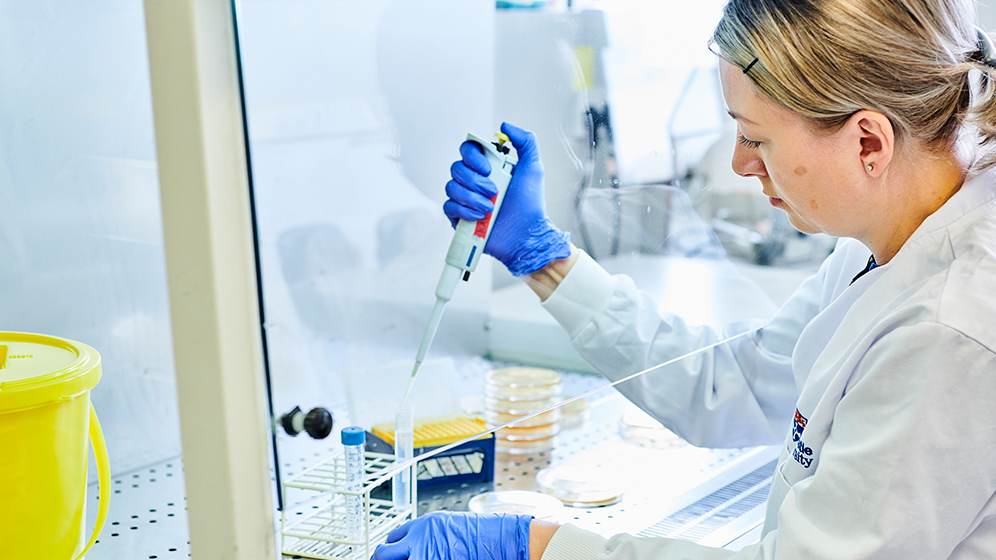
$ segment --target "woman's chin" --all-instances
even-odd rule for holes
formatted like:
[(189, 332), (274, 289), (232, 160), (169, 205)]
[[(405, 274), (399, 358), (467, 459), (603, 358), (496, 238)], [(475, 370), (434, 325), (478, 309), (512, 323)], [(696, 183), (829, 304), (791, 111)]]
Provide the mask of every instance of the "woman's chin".
[(813, 234), (824, 233), (822, 229), (802, 219), (793, 212), (786, 207), (788, 206), (784, 205), (779, 208), (786, 212), (789, 223), (796, 229), (802, 233), (811, 235)]

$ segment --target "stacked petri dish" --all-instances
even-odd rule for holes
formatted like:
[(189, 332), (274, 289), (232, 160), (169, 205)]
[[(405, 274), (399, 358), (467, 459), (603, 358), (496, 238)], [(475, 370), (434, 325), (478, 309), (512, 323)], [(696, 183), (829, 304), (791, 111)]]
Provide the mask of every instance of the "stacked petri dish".
[(591, 417), (590, 408), (590, 403), (584, 398), (572, 401), (561, 407), (562, 413), (560, 423), (562, 430), (570, 430), (583, 429)]
[[(560, 375), (554, 371), (536, 368), (505, 368), (491, 371), (486, 375), (485, 396), (485, 420), (489, 428), (496, 427), (557, 404), (561, 400), (562, 388)], [(541, 452), (553, 449), (556, 435), (560, 432), (559, 420), (561, 415), (560, 409), (555, 409), (496, 432), (496, 451), (519, 454)]]

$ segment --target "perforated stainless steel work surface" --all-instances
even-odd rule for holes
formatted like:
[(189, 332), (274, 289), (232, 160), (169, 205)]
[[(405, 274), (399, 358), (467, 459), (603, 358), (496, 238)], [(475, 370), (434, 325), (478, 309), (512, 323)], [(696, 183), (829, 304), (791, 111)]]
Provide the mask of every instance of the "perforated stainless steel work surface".
[[(777, 448), (703, 449), (684, 444), (663, 449), (642, 447), (628, 443), (618, 434), (623, 411), (632, 405), (614, 389), (607, 389), (589, 396), (591, 416), (581, 427), (562, 431), (552, 452), (521, 455), (499, 454), (493, 490), (536, 490), (536, 473), (546, 467), (569, 464), (602, 467), (613, 473), (623, 494), (622, 500), (616, 504), (595, 508), (566, 508), (561, 520), (606, 536), (622, 533), (636, 534), (681, 509), (707, 498), (714, 492), (765, 465), (777, 457)], [(420, 512), (439, 508), (465, 510), (470, 497), (487, 489), (467, 488), (420, 494)], [(565, 396), (578, 395), (604, 385), (608, 382), (600, 376), (562, 372)], [(477, 359), (461, 366), (460, 390), (466, 392), (481, 381), (489, 369), (508, 365)], [(738, 522), (746, 532), (763, 520), (763, 505), (758, 508), (749, 508)], [(719, 534), (733, 526), (727, 525), (693, 539), (721, 547)]]
[[(161, 559), (165, 560), (187, 558), (190, 553), (182, 463), (178, 457), (154, 465), (117, 476), (112, 477), (109, 512), (105, 525), (97, 542), (86, 556), (87, 560), (127, 560)], [(87, 511), (91, 530), (98, 509), (97, 486), (92, 484), (88, 489)]]
[[(419, 514), (440, 509), (465, 510), (471, 497), (490, 490), (536, 489), (535, 474), (549, 466), (572, 464), (605, 467), (615, 473), (623, 493), (621, 502), (601, 508), (566, 508), (560, 522), (568, 522), (606, 536), (622, 532), (636, 534), (657, 526), (679, 511), (702, 511), (703, 515), (731, 509), (742, 514), (737, 524), (715, 527), (713, 533), (688, 533), (701, 542), (720, 546), (754, 530), (737, 544), (742, 545), (757, 539), (756, 529), (762, 518), (763, 502), (755, 504), (764, 483), (751, 485), (743, 503), (733, 507), (739, 498), (724, 497), (724, 502), (715, 502), (720, 491), (772, 462), (777, 452), (768, 448), (715, 450), (697, 448), (686, 445), (664, 449), (644, 448), (625, 442), (619, 435), (619, 422), (628, 401), (612, 389), (591, 396), (591, 416), (581, 427), (562, 431), (552, 452), (522, 455), (498, 454), (495, 482), (420, 492)], [(190, 552), (181, 459), (177, 458), (112, 478), (110, 514), (97, 544), (87, 556), (88, 560), (151, 559), (187, 558)], [(281, 475), (288, 476), (298, 473), (337, 450), (333, 441), (300, 440), (281, 447)], [(565, 395), (577, 394), (606, 383), (604, 379), (588, 375), (564, 374)], [(494, 366), (484, 359), (462, 367), (461, 390), (483, 381), (483, 371)], [(91, 523), (97, 512), (96, 486), (89, 488), (88, 510)], [(299, 491), (286, 495), (290, 504), (305, 501), (314, 494)]]

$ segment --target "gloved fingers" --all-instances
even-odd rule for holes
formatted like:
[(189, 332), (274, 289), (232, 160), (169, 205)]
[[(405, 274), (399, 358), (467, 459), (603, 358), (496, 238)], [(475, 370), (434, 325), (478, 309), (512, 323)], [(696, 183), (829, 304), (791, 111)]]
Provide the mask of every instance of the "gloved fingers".
[(453, 163), (451, 166), (450, 172), (452, 179), (470, 190), (485, 196), (485, 198), (491, 198), (497, 194), (497, 189), (493, 182), (485, 175), (479, 173), (466, 165), (462, 159)]
[(467, 166), (478, 173), (484, 176), (489, 176), (491, 172), (491, 166), (483, 152), (482, 147), (477, 143), (469, 140), (462, 143), (460, 147), (460, 152), (462, 159)]
[(446, 194), (449, 199), (466, 208), (475, 212), (479, 212), (482, 216), (492, 211), (494, 207), (494, 203), (486, 196), (467, 188), (455, 180), (452, 180), (446, 183), (445, 190)]
[(443, 205), (444, 214), (451, 220), (451, 225), (456, 225), (456, 220), (464, 220), (476, 222), (484, 218), (486, 213), (470, 209), (452, 200), (447, 200)]
[(408, 521), (402, 525), (392, 530), (387, 536), (386, 543), (390, 544), (399, 541), (406, 536), (411, 529), (411, 527), (414, 521)]
[(459, 150), (462, 158), (466, 165), (479, 174), (486, 176), (490, 175), (491, 171), (491, 165), (484, 153), (483, 147), (476, 142), (468, 140), (462, 143)]
[(407, 560), (410, 555), (410, 550), (407, 543), (403, 542), (389, 543), (379, 545), (375, 550), (371, 560)]
[(502, 123), (501, 128), (502, 132), (508, 136), (516, 150), (518, 158), (520, 163), (534, 159), (538, 160), (540, 156), (537, 142), (535, 134), (531, 132), (517, 127), (508, 123)]

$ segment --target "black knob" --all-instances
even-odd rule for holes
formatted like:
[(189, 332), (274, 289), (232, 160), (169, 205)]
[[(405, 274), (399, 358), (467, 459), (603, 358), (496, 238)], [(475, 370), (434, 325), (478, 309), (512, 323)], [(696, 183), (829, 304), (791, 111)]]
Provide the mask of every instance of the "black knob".
[(296, 406), (293, 410), (281, 416), (279, 420), (280, 425), (288, 435), (293, 437), (299, 434), (301, 430), (302, 422), (299, 417), (304, 415), (299, 406)]
[(333, 426), (333, 418), (331, 413), (327, 410), (317, 406), (307, 413), (304, 419), (304, 430), (314, 439), (324, 439), (331, 433)]

